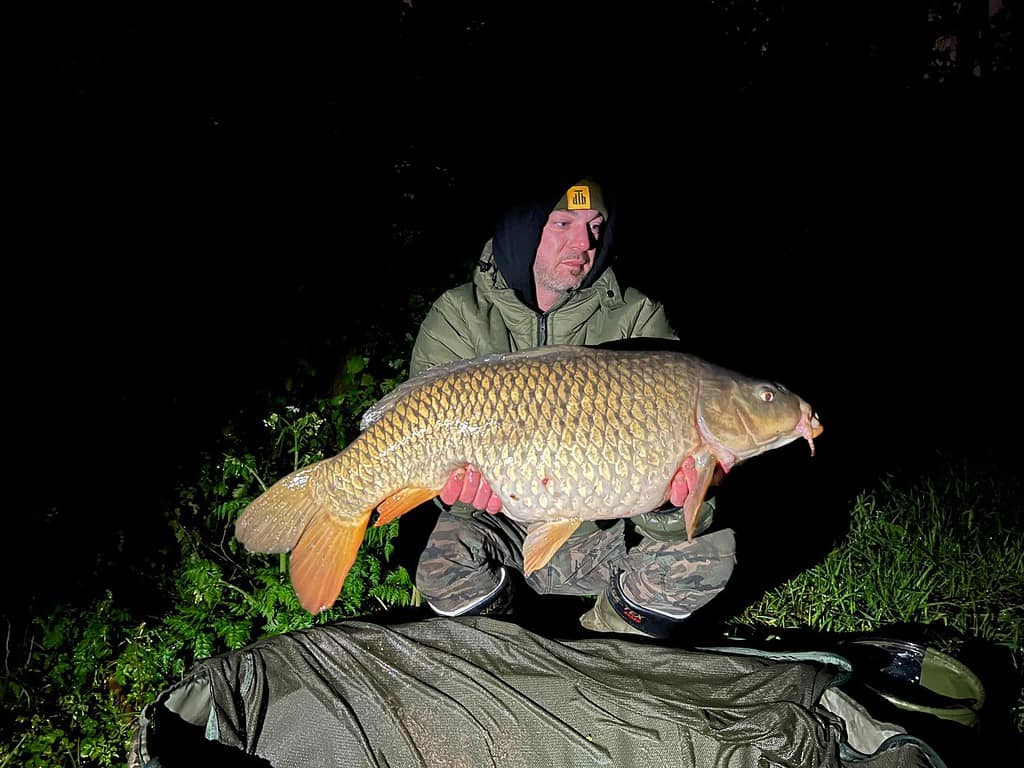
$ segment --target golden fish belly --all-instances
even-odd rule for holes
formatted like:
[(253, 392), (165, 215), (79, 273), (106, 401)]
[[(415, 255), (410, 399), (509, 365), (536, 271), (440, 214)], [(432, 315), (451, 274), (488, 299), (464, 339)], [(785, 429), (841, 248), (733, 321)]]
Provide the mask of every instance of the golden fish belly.
[(396, 468), (395, 484), (414, 482), (437, 488), (453, 468), (469, 463), (479, 468), (501, 500), (505, 515), (524, 523), (561, 518), (608, 519), (646, 512), (663, 502), (668, 482), (681, 460), (700, 443), (693, 416), (680, 410), (687, 378), (666, 376), (663, 366), (607, 366), (595, 360), (569, 360), (493, 367), (447, 378), (412, 393), (367, 431), (381, 431), (378, 455)]

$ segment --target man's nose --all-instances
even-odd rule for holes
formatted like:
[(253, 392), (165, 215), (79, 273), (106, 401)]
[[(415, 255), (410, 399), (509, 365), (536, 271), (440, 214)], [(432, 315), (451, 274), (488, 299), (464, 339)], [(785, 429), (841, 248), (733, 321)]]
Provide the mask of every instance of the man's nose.
[(569, 243), (571, 247), (581, 250), (588, 250), (591, 246), (590, 231), (586, 223), (582, 222), (575, 222), (571, 227), (570, 232)]

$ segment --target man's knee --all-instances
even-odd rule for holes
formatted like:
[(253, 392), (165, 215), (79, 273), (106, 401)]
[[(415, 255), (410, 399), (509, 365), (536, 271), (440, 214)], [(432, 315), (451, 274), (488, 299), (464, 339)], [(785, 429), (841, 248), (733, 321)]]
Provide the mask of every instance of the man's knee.
[(511, 580), (501, 563), (489, 556), (480, 531), (475, 530), (470, 524), (447, 520), (439, 523), (420, 557), (417, 567), (415, 581), (417, 589), (423, 594), (431, 608), (440, 615), (455, 616), (477, 612), (485, 605), (498, 599)]
[(732, 529), (723, 529), (696, 539), (691, 543), (700, 545), (684, 549), (681, 557), (670, 566), (666, 581), (670, 588), (669, 595), (673, 603), (691, 612), (703, 606), (724, 590), (734, 571), (736, 562), (735, 538)]
[[(685, 515), (682, 508), (674, 507), (636, 515), (631, 520), (637, 532), (655, 541), (671, 543), (686, 541), (688, 537)], [(699, 536), (711, 528), (717, 501), (712, 497), (705, 500), (698, 509), (694, 529), (694, 535)]]
[(496, 574), (485, 568), (472, 573), (463, 573), (459, 579), (447, 580), (428, 577), (421, 578), (419, 570), (417, 574), (416, 586), (426, 599), (428, 605), (435, 613), (445, 616), (484, 615), (494, 615), (506, 613), (510, 610), (514, 592), (512, 577), (505, 567), (498, 567)]
[(674, 617), (682, 618), (708, 603), (724, 589), (731, 577), (736, 563), (735, 537), (731, 529), (722, 529), (679, 544), (653, 543), (632, 554), (621, 580), (621, 588), (626, 597), (637, 605)]

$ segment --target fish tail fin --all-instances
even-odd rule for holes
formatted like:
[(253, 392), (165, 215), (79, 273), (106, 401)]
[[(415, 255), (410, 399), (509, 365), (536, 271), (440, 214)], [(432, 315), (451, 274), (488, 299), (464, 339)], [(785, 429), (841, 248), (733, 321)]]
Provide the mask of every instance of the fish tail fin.
[(296, 471), (278, 481), (247, 506), (235, 524), (235, 536), (249, 551), (267, 553), (287, 552), (295, 546), (323, 502), (312, 494), (316, 482), (314, 473), (319, 464), (313, 464)]
[(235, 536), (249, 551), (267, 553), (290, 552), (290, 574), (293, 587), (303, 607), (314, 614), (333, 604), (358, 553), (372, 510), (383, 494), (369, 488), (359, 492), (339, 493), (333, 480), (348, 468), (335, 457), (302, 468), (279, 480), (248, 506), (235, 524)]
[(342, 586), (363, 542), (365, 532), (373, 507), (371, 506), (354, 518), (342, 518), (325, 509), (318, 510), (302, 533), (290, 556), (289, 567), (291, 582), (303, 608), (315, 615), (334, 604), (340, 594)]

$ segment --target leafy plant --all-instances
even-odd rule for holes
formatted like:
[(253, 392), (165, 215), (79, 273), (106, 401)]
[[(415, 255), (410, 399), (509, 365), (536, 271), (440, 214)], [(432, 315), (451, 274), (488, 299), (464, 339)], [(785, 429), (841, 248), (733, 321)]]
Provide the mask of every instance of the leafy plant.
[(232, 525), (246, 505), (278, 477), (334, 453), (356, 435), (360, 413), (406, 377), (404, 358), (376, 360), (363, 353), (350, 355), (330, 397), (309, 398), (305, 382), (289, 381), (284, 395), (274, 399), (260, 429), (240, 422), (225, 429), (221, 446), (201, 464), (196, 481), (181, 487), (165, 521), (176, 545), (166, 552), (171, 560), (152, 577), (157, 610), (141, 615), (121, 602), (113, 588), (87, 606), (59, 605), (46, 617), (37, 617), (14, 644), (13, 666), (8, 642), (7, 674), (0, 682), (0, 700), (4, 710), (3, 731), (12, 735), (0, 744), (0, 767), (123, 765), (134, 726), (143, 707), (184, 674), (198, 660), (242, 647), (256, 639), (410, 603), (414, 589), (405, 568), (389, 566), (399, 523), (370, 528), (336, 605), (314, 617), (300, 607), (287, 577), (286, 556), (250, 555), (232, 538)]

